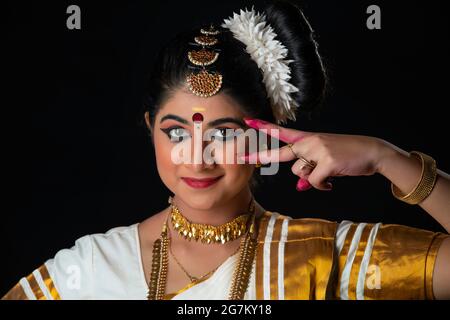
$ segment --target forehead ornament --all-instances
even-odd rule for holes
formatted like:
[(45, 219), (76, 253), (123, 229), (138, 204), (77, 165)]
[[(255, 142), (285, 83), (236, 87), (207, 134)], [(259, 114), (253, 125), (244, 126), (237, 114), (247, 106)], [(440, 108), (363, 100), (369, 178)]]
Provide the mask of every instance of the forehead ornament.
[(187, 54), (188, 59), (193, 66), (189, 68), (196, 70), (188, 75), (186, 79), (189, 90), (194, 94), (201, 97), (208, 97), (212, 96), (218, 92), (222, 85), (222, 75), (219, 73), (208, 69), (211, 68), (205, 68), (214, 64), (217, 60), (219, 56), (219, 50), (213, 47), (220, 41), (215, 37), (221, 33), (212, 25), (208, 29), (202, 28), (200, 31), (201, 35), (194, 37), (194, 45), (201, 46), (201, 50), (190, 50)]

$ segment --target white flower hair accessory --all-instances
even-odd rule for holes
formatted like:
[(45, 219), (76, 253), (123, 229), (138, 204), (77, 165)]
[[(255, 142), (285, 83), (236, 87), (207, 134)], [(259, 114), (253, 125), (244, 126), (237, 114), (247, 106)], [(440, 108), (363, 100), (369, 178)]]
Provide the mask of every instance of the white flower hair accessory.
[(278, 123), (286, 122), (287, 119), (296, 120), (295, 112), (298, 107), (297, 102), (289, 95), (300, 90), (289, 82), (291, 78), (289, 64), (295, 60), (287, 60), (288, 49), (278, 40), (276, 40), (277, 35), (271, 26), (267, 23), (265, 15), (255, 11), (253, 8), (249, 11), (241, 9), (240, 14), (234, 13), (232, 18), (224, 19), (222, 27), (230, 30), (235, 38), (246, 45), (246, 50), (262, 71), (263, 75), (263, 80), (271, 105), (274, 116)]

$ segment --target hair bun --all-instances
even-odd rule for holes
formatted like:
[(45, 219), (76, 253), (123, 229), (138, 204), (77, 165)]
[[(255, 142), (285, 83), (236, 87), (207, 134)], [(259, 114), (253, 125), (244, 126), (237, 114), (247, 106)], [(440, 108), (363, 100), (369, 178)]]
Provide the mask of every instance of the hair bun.
[(323, 102), (325, 95), (327, 84), (327, 77), (323, 63), (318, 51), (318, 45), (314, 38), (315, 35), (313, 30), (300, 8), (294, 4), (284, 1), (277, 0), (269, 3), (265, 8), (266, 19), (277, 35), (278, 40), (288, 49), (288, 59), (295, 60), (289, 64), (291, 71), (291, 84), (297, 87), (299, 91), (292, 94), (292, 98), (298, 103), (300, 112), (311, 112)]

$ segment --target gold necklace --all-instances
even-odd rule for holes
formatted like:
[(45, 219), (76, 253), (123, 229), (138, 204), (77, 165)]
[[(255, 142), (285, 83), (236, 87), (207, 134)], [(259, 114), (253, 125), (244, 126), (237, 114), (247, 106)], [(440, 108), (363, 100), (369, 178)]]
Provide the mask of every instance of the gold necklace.
[[(254, 202), (252, 198), (251, 224), (241, 242), (239, 249), (240, 254), (238, 262), (235, 268), (229, 294), (229, 300), (242, 300), (247, 289), (258, 244), (257, 238), (258, 236), (255, 217)], [(152, 268), (147, 298), (150, 300), (163, 300), (167, 281), (168, 259), (168, 253), (169, 243), (167, 219), (163, 226), (160, 238), (155, 241), (153, 247), (152, 264)]]
[[(198, 241), (209, 244), (212, 243), (225, 243), (236, 239), (246, 232), (247, 224), (250, 215), (246, 213), (235, 218), (231, 221), (221, 225), (217, 226), (206, 224), (193, 223), (185, 218), (174, 203), (172, 198), (170, 196), (169, 201), (171, 208), (171, 220), (175, 230), (186, 239)], [(251, 213), (254, 209), (250, 208)], [(254, 206), (253, 201), (251, 205)]]
[[(179, 261), (173, 253), (172, 249), (171, 242), (169, 242), (169, 251), (172, 256), (176, 262), (183, 271), (187, 276), (190, 279), (191, 283), (198, 281), (208, 276), (216, 271), (220, 265), (220, 263), (217, 267), (200, 277), (197, 277), (193, 276), (187, 272), (187, 271)], [(235, 252), (228, 257), (230, 257), (234, 255), (239, 251), (240, 247), (240, 245)]]

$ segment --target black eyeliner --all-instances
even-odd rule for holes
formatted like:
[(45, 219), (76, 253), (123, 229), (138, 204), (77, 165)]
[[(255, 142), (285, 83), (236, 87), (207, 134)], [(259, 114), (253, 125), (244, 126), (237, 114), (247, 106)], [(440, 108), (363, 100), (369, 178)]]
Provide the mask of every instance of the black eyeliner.
[(174, 125), (176, 126), (171, 126), (167, 128), (160, 128), (160, 130), (164, 132), (167, 136), (171, 142), (180, 142), (184, 140), (186, 138), (180, 137), (173, 139), (171, 135), (170, 136), (170, 131), (174, 129), (182, 129), (186, 130), (183, 127)]

